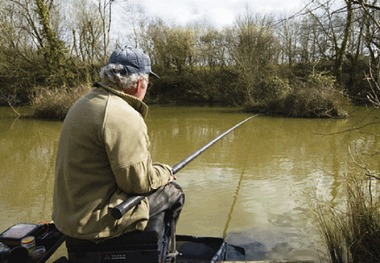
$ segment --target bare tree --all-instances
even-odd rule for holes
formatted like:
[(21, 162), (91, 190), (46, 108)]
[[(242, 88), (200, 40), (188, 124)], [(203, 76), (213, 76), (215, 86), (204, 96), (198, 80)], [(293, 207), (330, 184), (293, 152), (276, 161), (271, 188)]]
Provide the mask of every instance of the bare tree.
[(109, 48), (111, 37), (112, 6), (116, 0), (98, 0), (94, 1), (78, 0), (73, 0), (68, 11), (71, 15), (71, 16), (67, 18), (67, 42), (70, 48), (71, 54), (76, 62), (72, 70), (76, 70), (76, 76), (77, 75), (89, 82), (98, 76), (98, 64), (102, 64), (105, 63), (109, 55)]
[(255, 89), (258, 83), (259, 77), (265, 75), (265, 68), (270, 64), (275, 64), (278, 62), (279, 50), (279, 42), (275, 37), (271, 28), (271, 19), (267, 17), (256, 17), (250, 13), (248, 9), (247, 9), (245, 14), (237, 18), (236, 25), (238, 29), (230, 31), (229, 44), (233, 50), (230, 50), (230, 53), (238, 67), (243, 80), (243, 85), (245, 89), (247, 98), (251, 100), (258, 99), (262, 96), (261, 92)]
[(176, 69), (179, 73), (183, 72), (184, 68), (190, 65), (191, 58), (193, 55), (194, 36), (192, 31), (189, 29), (179, 27), (171, 28), (166, 27), (162, 22), (158, 22), (160, 23), (150, 25), (149, 30), (150, 35), (152, 39), (156, 55), (155, 56), (157, 65), (162, 65), (168, 69), (172, 68)]
[(205, 32), (200, 33), (199, 38), (199, 56), (201, 61), (204, 62), (200, 64), (207, 67), (212, 71), (219, 67), (222, 68), (227, 65), (226, 57), (228, 52), (226, 47), (225, 38), (222, 32), (216, 30), (209, 27)]
[(112, 3), (116, 0), (98, 0), (98, 10), (100, 19), (102, 23), (103, 43), (102, 61), (105, 62), (108, 56), (108, 49), (110, 41), (110, 34), (112, 18)]
[(342, 67), (350, 37), (352, 28), (352, 22), (353, 14), (352, 5), (346, 0), (347, 4), (345, 10), (335, 10), (334, 6), (334, 1), (328, 0), (324, 2), (319, 1), (315, 1), (319, 8), (311, 8), (309, 12), (310, 16), (318, 25), (318, 31), (315, 33), (319, 34), (314, 38), (320, 39), (324, 39), (324, 42), (318, 44), (321, 48), (319, 53), (323, 56), (327, 56), (329, 61), (334, 61), (334, 65), (333, 70), (338, 82), (341, 83)]
[[(371, 3), (365, 0), (356, 1), (351, 0), (347, 0), (361, 11), (360, 31), (359, 38), (364, 40), (366, 50), (369, 56), (369, 66), (368, 73), (366, 73), (365, 79), (367, 80), (370, 88), (368, 98), (377, 108), (379, 105), (380, 87), (380, 21), (379, 23), (380, 15), (380, 6), (376, 0)], [(357, 58), (359, 55), (357, 51)]]

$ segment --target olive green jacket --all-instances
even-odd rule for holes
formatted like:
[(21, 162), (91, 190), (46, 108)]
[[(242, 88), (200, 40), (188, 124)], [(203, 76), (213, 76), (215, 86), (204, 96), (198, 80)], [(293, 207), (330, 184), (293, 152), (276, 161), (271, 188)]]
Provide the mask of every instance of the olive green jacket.
[(172, 171), (168, 166), (152, 162), (149, 150), (149, 140), (144, 119), (148, 110), (147, 105), (134, 97), (99, 83), (99, 87), (95, 88), (76, 102), (69, 111), (63, 123), (57, 152), (53, 206), (53, 219), (58, 229), (65, 234), (72, 237), (81, 239), (98, 240), (117, 236), (133, 230), (142, 230), (146, 227), (149, 216), (149, 204), (146, 198), (138, 205), (125, 214), (121, 219), (115, 220), (110, 213), (110, 209), (123, 201), (131, 194), (145, 194), (168, 183)]

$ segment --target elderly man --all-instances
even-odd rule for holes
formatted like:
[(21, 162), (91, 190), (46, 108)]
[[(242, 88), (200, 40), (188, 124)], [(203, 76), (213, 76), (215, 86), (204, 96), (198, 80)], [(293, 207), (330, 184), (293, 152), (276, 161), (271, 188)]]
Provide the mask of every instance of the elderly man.
[[(107, 65), (101, 69), (100, 76), (101, 80), (92, 90), (77, 101), (70, 109), (63, 123), (56, 160), (56, 169), (53, 206), (54, 204), (53, 219), (57, 228), (66, 235), (73, 238), (98, 242), (137, 230), (144, 230), (155, 224), (161, 224), (164, 219), (164, 214), (169, 211), (175, 222), (178, 218), (184, 202), (183, 190), (173, 182), (174, 178), (170, 166), (153, 162), (149, 151), (149, 141), (146, 125), (144, 121), (148, 108), (146, 104), (142, 101), (147, 91), (150, 76), (158, 76), (151, 71), (151, 62), (149, 57), (138, 49), (127, 47), (113, 52)], [(142, 202), (127, 212), (120, 220), (116, 220), (110, 215), (110, 210), (129, 196), (135, 194), (148, 196)]]

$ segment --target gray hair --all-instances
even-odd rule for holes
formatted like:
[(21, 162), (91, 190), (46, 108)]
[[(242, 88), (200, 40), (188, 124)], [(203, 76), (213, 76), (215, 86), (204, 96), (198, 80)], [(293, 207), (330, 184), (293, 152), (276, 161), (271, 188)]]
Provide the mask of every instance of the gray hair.
[(139, 79), (142, 79), (145, 87), (146, 88), (148, 84), (149, 78), (149, 74), (141, 74), (135, 73), (128, 75), (128, 74), (124, 66), (120, 64), (115, 64), (111, 63), (101, 68), (100, 73), (101, 82), (116, 89), (121, 90), (127, 90), (135, 87), (136, 84)]

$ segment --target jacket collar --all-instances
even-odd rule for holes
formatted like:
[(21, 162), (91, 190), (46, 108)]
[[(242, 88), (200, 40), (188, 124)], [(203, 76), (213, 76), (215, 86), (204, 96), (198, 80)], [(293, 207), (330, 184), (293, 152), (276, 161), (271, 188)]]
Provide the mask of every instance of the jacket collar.
[(141, 114), (144, 119), (147, 116), (148, 112), (148, 106), (143, 101), (121, 91), (106, 85), (100, 82), (96, 82), (94, 86), (96, 87), (100, 87), (120, 97), (124, 100), (137, 111)]

